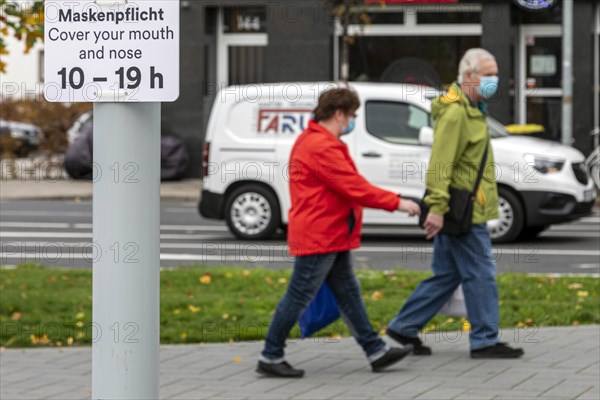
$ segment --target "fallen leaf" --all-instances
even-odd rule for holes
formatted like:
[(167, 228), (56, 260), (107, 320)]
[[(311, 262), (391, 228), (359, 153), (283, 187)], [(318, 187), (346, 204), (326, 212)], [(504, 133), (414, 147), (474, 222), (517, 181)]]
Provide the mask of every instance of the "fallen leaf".
[(229, 314), (225, 313), (222, 315), (222, 319), (227, 320), (229, 318)]
[(567, 286), (569, 287), (567, 288), (572, 289), (580, 289), (584, 286), (582, 284), (578, 283), (573, 283)]
[(174, 315), (179, 315), (181, 313), (181, 309), (175, 309), (173, 312)]
[(589, 291), (578, 291), (577, 294), (578, 297), (587, 297), (589, 293), (587, 292)]
[(55, 341), (55, 346), (60, 347), (62, 347), (62, 343), (61, 341), (57, 341), (56, 343)]
[(372, 293), (371, 298), (372, 300), (377, 301), (383, 298), (384, 297), (384, 293), (381, 291), (376, 291)]
[(242, 271), (242, 275), (246, 277), (248, 277), (250, 275), (251, 271), (247, 269), (245, 269)]
[(233, 358), (233, 361), (237, 363), (241, 362), (242, 358), (241, 360), (241, 357), (237, 357), (237, 356)]
[(233, 274), (231, 272), (227, 272), (225, 275), (226, 278), (229, 279), (233, 278)]
[(194, 298), (194, 293), (192, 291), (188, 291), (186, 294), (188, 298)]
[(287, 279), (284, 277), (282, 277), (278, 279), (278, 283), (283, 284), (287, 283)]
[(180, 334), (180, 338), (183, 340), (187, 339), (187, 336), (188, 338), (187, 332), (183, 332)]
[(515, 325), (519, 328), (525, 327), (524, 326), (523, 322), (520, 321)]
[(465, 331), (470, 331), (471, 329), (471, 325), (469, 321), (464, 321), (463, 323), (462, 330)]
[(199, 278), (200, 283), (201, 283), (205, 285), (210, 285), (212, 281), (212, 279), (210, 275), (208, 274), (206, 274)]
[(58, 279), (56, 278), (58, 277), (52, 276), (48, 278), (48, 282), (53, 283), (57, 282)]
[(188, 309), (193, 313), (197, 313), (201, 311), (201, 307), (199, 307), (192, 305), (188, 305)]
[[(81, 339), (84, 338), (85, 334), (82, 332), (78, 332), (76, 336), (77, 339)], [(72, 338), (70, 338), (71, 340), (72, 342)]]
[(270, 277), (266, 277), (265, 280), (266, 283), (271, 284), (273, 283), (273, 281)]
[(85, 313), (84, 312), (80, 312), (76, 314), (76, 319), (83, 319), (85, 317)]
[(535, 324), (533, 320), (529, 318), (530, 319), (526, 319), (525, 324), (529, 327), (533, 326)]
[(81, 321), (77, 321), (75, 325), (79, 328), (82, 328), (84, 325), (85, 324)]
[(22, 316), (22, 313), (18, 312), (14, 312), (11, 316), (11, 320), (16, 321), (20, 320)]

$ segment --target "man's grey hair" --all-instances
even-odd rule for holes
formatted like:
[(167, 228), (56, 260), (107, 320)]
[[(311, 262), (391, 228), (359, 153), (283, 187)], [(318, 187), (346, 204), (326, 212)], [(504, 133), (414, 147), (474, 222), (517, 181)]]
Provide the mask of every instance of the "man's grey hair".
[(459, 69), (458, 82), (461, 83), (464, 75), (468, 73), (475, 73), (479, 72), (480, 65), (482, 61), (487, 60), (491, 60), (496, 61), (495, 57), (488, 51), (484, 49), (480, 48), (472, 48), (467, 51), (462, 58), (459, 65)]

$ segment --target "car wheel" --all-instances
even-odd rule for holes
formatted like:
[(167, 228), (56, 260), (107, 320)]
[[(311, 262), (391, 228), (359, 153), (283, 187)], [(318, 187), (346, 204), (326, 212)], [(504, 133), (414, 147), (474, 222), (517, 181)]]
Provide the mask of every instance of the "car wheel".
[(520, 234), (519, 239), (524, 240), (532, 240), (536, 238), (537, 236), (548, 228), (549, 227), (545, 225), (543, 226), (534, 226), (524, 227)]
[(235, 189), (227, 198), (225, 209), (226, 216), (226, 221), (231, 231), (236, 237), (246, 240), (260, 240), (270, 238), (274, 235), (280, 225), (280, 209), (278, 201), (275, 195), (269, 190), (263, 186), (250, 184)]
[(496, 243), (508, 243), (514, 241), (520, 235), (524, 225), (524, 212), (520, 201), (514, 193), (507, 189), (500, 187), (498, 190), (498, 196), (499, 218), (494, 220), (488, 221), (488, 229), (493, 242)]

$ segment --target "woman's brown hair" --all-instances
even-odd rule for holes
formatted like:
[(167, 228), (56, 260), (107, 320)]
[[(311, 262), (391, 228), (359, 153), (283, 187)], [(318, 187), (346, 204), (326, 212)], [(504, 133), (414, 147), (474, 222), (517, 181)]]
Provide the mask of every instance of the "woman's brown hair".
[(360, 101), (357, 95), (353, 90), (346, 88), (335, 88), (326, 91), (321, 94), (319, 98), (317, 107), (313, 110), (314, 116), (314, 120), (318, 122), (327, 120), (333, 116), (338, 109), (343, 111), (346, 114), (352, 114), (360, 107)]

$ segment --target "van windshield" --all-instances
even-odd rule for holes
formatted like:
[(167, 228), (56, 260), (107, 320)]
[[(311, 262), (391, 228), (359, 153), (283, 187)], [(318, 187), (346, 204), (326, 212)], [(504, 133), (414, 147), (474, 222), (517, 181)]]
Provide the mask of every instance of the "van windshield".
[(488, 125), (491, 138), (500, 138), (509, 136), (504, 125), (503, 125), (492, 117), (488, 117), (487, 120)]

